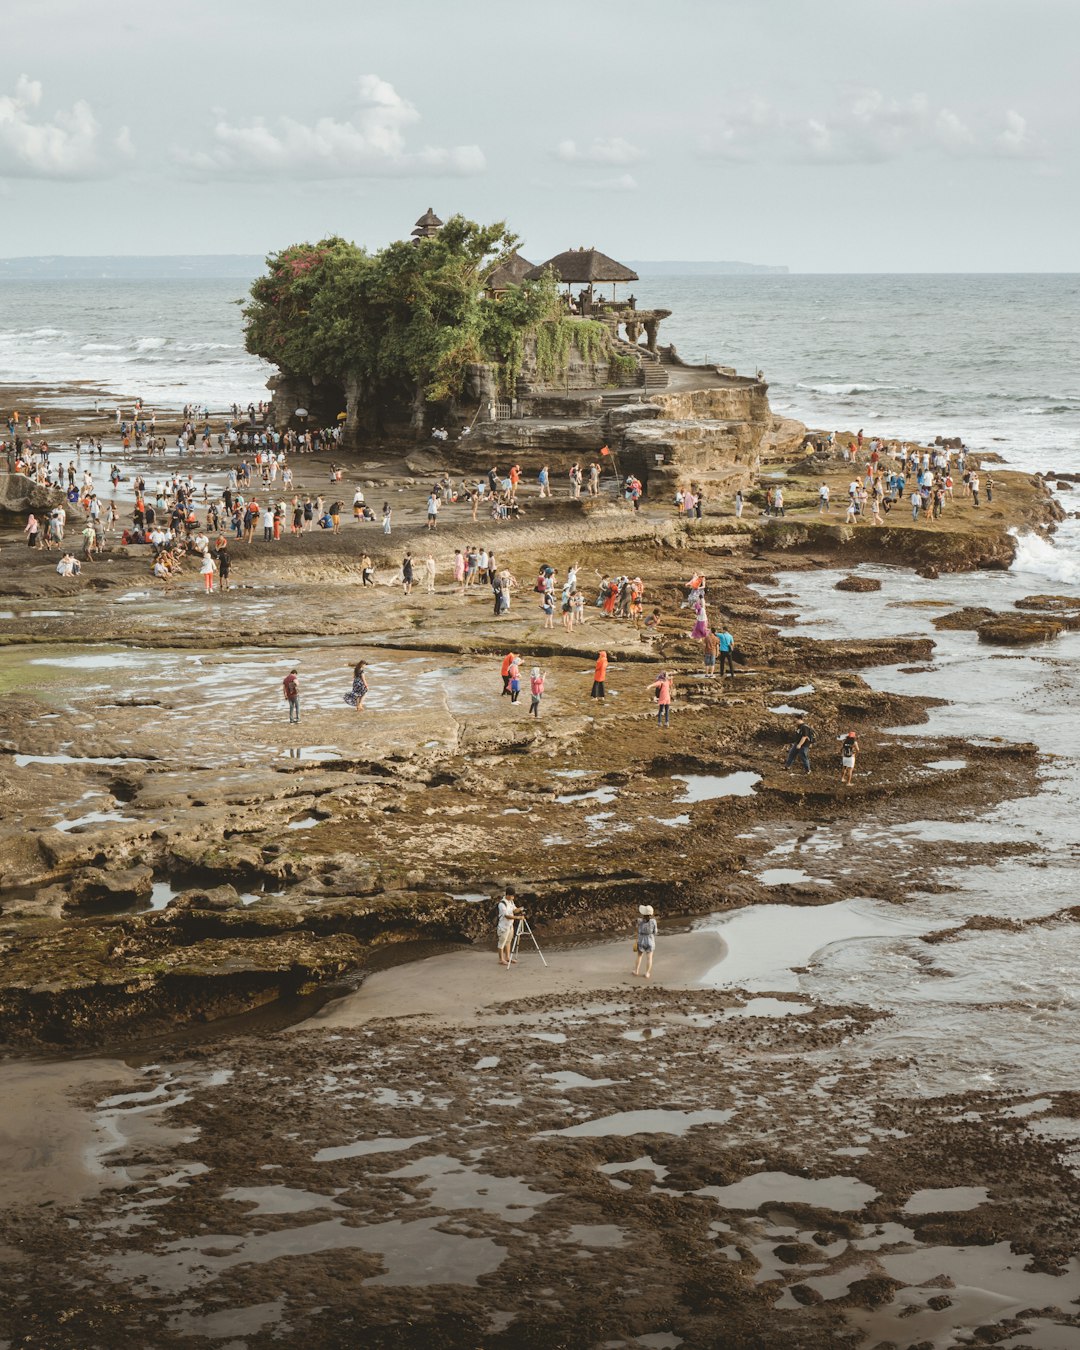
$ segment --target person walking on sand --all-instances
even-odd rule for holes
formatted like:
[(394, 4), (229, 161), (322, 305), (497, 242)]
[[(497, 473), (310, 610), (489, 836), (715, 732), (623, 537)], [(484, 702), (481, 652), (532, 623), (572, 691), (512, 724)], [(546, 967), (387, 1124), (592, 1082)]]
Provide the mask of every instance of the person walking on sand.
[(374, 571), (370, 556), (365, 553), (361, 559), (361, 568), (362, 586), (366, 588), (374, 585)]
[(594, 678), (591, 693), (593, 699), (605, 700), (605, 683), (608, 664), (608, 659), (606, 651), (601, 650), (598, 655), (594, 670)]
[(640, 905), (638, 909), (639, 917), (637, 924), (637, 938), (635, 946), (637, 955), (633, 972), (634, 977), (639, 975), (643, 958), (646, 963), (644, 978), (651, 980), (657, 930), (654, 909), (651, 905)]
[(512, 705), (518, 702), (520, 691), (520, 675), (519, 660), (516, 656), (509, 669), (508, 690), (509, 691)]
[(534, 666), (531, 671), (530, 684), (530, 694), (531, 698), (529, 712), (534, 717), (538, 719), (541, 699), (544, 691), (544, 676), (540, 667)]
[(794, 741), (789, 748), (785, 763), (786, 770), (790, 771), (796, 757), (800, 758), (806, 774), (811, 773), (809, 750), (814, 742), (814, 734), (808, 723), (800, 721), (798, 725)]
[(353, 678), (350, 691), (344, 695), (344, 702), (355, 710), (364, 710), (364, 700), (369, 690), (365, 675), (367, 664), (364, 660), (359, 660), (353, 668)]
[(516, 894), (513, 888), (507, 886), (498, 906), (497, 917), (497, 945), (500, 964), (507, 967), (518, 962), (511, 956), (516, 920), (523, 916), (523, 911), (519, 909), (516, 903)]
[(288, 705), (289, 717), (289, 722), (298, 724), (300, 720), (298, 676), (296, 669), (292, 669), (283, 681), (283, 693)]
[(837, 738), (841, 745), (842, 766), (841, 783), (851, 784), (857, 755), (859, 748), (855, 731), (850, 731)]
[(673, 693), (673, 682), (670, 676), (665, 672), (661, 671), (654, 683), (648, 687), (652, 689), (657, 703), (657, 725), (666, 727), (670, 726), (670, 709)]

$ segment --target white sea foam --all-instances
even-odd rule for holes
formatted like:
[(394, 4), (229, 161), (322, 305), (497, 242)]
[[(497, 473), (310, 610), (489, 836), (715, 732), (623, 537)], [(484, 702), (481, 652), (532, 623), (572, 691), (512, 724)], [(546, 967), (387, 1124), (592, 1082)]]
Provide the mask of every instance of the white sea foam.
[(1043, 577), (1059, 584), (1080, 586), (1080, 553), (1059, 545), (1035, 533), (1017, 534), (1017, 553), (1011, 569), (1014, 573), (1030, 574)]

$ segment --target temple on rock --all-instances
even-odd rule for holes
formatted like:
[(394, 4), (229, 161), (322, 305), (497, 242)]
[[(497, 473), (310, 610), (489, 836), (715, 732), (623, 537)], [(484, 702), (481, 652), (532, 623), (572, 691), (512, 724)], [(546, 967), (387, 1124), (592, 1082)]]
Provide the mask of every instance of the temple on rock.
[[(743, 377), (727, 366), (685, 363), (671, 343), (660, 343), (660, 326), (673, 315), (668, 307), (642, 307), (630, 288), (639, 274), (595, 247), (576, 247), (534, 264), (515, 250), (503, 255), (481, 281), (482, 303), (502, 305), (516, 288), (550, 277), (557, 285), (557, 312), (521, 334), (512, 367), (504, 360), (480, 360), (467, 366), (461, 395), (427, 411), (428, 423), (451, 429), (440, 453), (463, 472), (513, 457), (527, 472), (546, 462), (557, 475), (562, 462), (595, 456), (604, 445), (614, 452), (623, 471), (635, 473), (654, 493), (692, 482), (717, 497), (749, 485), (759, 460), (798, 444), (805, 428), (772, 415), (761, 373)], [(287, 421), (296, 407), (329, 409), (334, 398), (344, 407), (344, 448), (362, 453), (374, 442), (370, 403), (365, 410), (361, 382), (300, 379), (283, 372), (272, 380), (275, 421)], [(428, 435), (421, 402), (414, 399), (411, 422), (394, 422), (392, 410), (379, 417), (374, 437), (423, 445)], [(447, 227), (430, 206), (411, 231), (411, 242), (420, 248)]]

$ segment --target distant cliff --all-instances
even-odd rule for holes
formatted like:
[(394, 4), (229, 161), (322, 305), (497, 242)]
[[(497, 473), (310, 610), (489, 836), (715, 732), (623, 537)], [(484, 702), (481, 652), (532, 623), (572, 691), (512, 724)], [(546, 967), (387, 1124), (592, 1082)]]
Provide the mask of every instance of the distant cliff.
[(737, 261), (693, 261), (659, 260), (655, 261), (633, 260), (628, 264), (642, 275), (659, 275), (663, 276), (684, 275), (770, 275), (788, 274), (789, 266), (748, 263)]

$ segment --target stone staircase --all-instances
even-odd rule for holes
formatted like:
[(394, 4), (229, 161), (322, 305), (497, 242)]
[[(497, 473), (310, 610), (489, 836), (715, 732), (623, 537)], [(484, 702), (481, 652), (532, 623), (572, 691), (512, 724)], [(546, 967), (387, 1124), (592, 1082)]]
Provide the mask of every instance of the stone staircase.
[(666, 388), (669, 382), (668, 372), (663, 363), (660, 355), (643, 346), (631, 343), (621, 338), (615, 337), (611, 345), (615, 354), (633, 356), (639, 364), (639, 385), (644, 385), (646, 390)]

